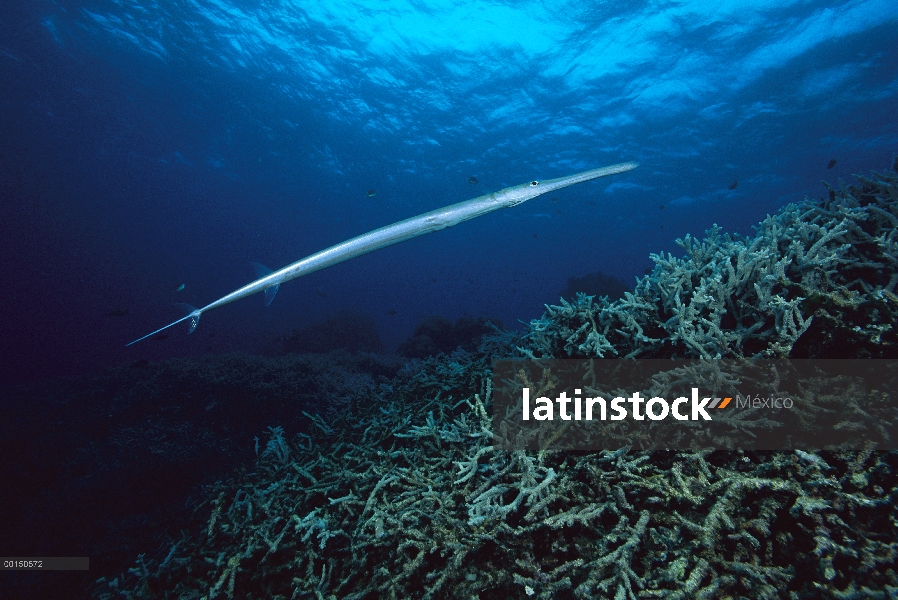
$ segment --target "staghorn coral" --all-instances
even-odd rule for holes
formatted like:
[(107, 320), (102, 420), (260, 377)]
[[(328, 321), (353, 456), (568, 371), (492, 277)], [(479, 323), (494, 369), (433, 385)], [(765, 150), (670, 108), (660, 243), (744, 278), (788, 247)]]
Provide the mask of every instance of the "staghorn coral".
[(656, 265), (653, 273), (639, 280), (634, 291), (613, 302), (580, 294), (573, 303), (562, 299), (558, 306), (548, 306), (542, 318), (531, 322), (527, 342), (519, 348), (525, 356), (547, 357), (706, 358), (735, 357), (804, 358), (867, 357), (891, 358), (898, 356), (898, 336), (894, 325), (898, 311), (898, 232), (898, 175), (893, 171), (859, 178), (860, 185), (828, 190), (827, 199), (790, 205), (761, 222), (753, 239), (724, 233), (716, 225), (701, 242), (688, 235), (677, 243), (686, 251), (686, 257), (651, 255)]
[(191, 530), (152, 559), (142, 556), (130, 572), (97, 583), (96, 598), (432, 598), (438, 597), (637, 598), (795, 597), (877, 597), (898, 591), (898, 577), (893, 568), (898, 550), (898, 527), (893, 510), (898, 496), (898, 453), (843, 453), (631, 452), (626, 449), (591, 454), (503, 452), (492, 446), (488, 355), (460, 354), (416, 363), (379, 389), (351, 415), (328, 423), (309, 414), (310, 433), (289, 441), (289, 463), (273, 453), (261, 455), (257, 469), (212, 486)]

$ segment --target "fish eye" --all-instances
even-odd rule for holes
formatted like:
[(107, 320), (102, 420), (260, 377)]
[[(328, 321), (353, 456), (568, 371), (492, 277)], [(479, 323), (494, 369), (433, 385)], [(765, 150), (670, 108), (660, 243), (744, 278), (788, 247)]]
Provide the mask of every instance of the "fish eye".
[(531, 181), (529, 185), (532, 187), (539, 185), (539, 181)]

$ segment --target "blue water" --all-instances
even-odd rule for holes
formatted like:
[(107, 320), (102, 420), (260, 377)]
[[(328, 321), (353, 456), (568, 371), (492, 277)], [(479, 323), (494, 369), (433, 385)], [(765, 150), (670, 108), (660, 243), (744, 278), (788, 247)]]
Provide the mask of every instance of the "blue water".
[[(568, 278), (600, 270), (631, 283), (651, 265), (650, 252), (677, 252), (675, 238), (700, 234), (714, 223), (742, 233), (781, 205), (824, 192), (820, 183), (887, 167), (898, 148), (898, 4), (892, 0), (739, 2), (393, 2), (161, 1), (65, 1), (5, 2), (0, 10), (0, 292), (3, 383), (72, 375), (133, 361), (257, 349), (276, 338), (347, 308), (371, 314), (388, 349), (406, 339), (422, 316), (495, 316), (510, 328), (541, 314), (543, 303), (556, 301)], [(209, 312), (190, 337), (183, 326), (127, 349), (124, 344), (177, 318), (165, 309), (174, 301), (203, 306), (254, 278), (249, 260), (278, 268), (330, 245), (395, 221), (514, 184), (632, 160), (642, 163), (636, 171), (567, 189), (435, 234), (391, 247), (286, 284), (268, 309), (259, 295)]]

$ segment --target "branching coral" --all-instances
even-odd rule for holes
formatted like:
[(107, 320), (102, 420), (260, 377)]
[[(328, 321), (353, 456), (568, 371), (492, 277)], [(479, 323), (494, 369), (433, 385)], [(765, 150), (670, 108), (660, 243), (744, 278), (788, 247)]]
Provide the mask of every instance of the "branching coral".
[(635, 453), (624, 450), (591, 454), (504, 452), (493, 447), (489, 411), (491, 396), (486, 358), (457, 353), (452, 358), (421, 361), (379, 390), (350, 417), (326, 424), (314, 418), (310, 435), (289, 443), (289, 463), (282, 466), (279, 452), (259, 462), (258, 470), (215, 485), (192, 531), (153, 561), (141, 556), (138, 568), (98, 587), (95, 597), (267, 598), (468, 597), (656, 598), (781, 597), (790, 591), (801, 596), (861, 597), (866, 591), (898, 588), (893, 566), (898, 550), (898, 527), (893, 508), (898, 498), (898, 455), (875, 453)]
[(859, 177), (860, 185), (829, 190), (828, 199), (789, 205), (760, 224), (753, 239), (724, 233), (715, 225), (701, 242), (688, 235), (677, 242), (685, 251), (685, 257), (651, 255), (656, 264), (653, 273), (641, 279), (633, 292), (614, 302), (579, 295), (573, 303), (562, 299), (558, 306), (548, 306), (542, 318), (531, 322), (528, 342), (519, 349), (525, 356), (552, 357), (614, 356), (631, 358), (810, 357), (894, 357), (898, 352), (898, 336), (894, 325), (898, 311), (898, 234), (895, 229), (898, 222), (898, 176), (892, 171), (869, 178)]

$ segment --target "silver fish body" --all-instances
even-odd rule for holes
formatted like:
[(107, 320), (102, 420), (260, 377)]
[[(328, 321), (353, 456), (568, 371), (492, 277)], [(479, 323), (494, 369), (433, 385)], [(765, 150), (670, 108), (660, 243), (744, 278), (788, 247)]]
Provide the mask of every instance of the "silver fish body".
[(202, 308), (194, 309), (186, 316), (127, 344), (129, 346), (184, 321), (190, 320), (190, 332), (196, 329), (201, 313), (266, 290), (266, 297), (270, 299), (280, 284), (385, 247), (453, 226), (503, 208), (509, 208), (541, 195), (579, 183), (632, 170), (639, 165), (634, 162), (627, 162), (546, 181), (532, 181), (441, 208), (377, 229), (350, 239), (313, 254), (253, 281)]

